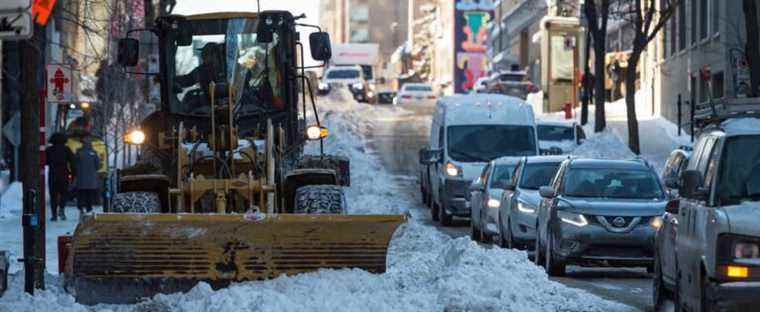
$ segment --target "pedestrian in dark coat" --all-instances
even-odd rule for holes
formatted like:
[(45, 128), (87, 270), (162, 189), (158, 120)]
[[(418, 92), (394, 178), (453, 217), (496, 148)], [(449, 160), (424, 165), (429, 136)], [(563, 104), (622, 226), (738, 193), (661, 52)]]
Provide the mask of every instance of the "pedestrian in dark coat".
[(77, 152), (75, 158), (75, 186), (77, 190), (77, 200), (80, 213), (92, 211), (92, 205), (96, 198), (99, 185), (98, 181), (97, 172), (100, 165), (100, 160), (97, 154), (93, 149), (89, 138), (84, 139), (82, 147)]
[(65, 135), (61, 133), (54, 133), (50, 139), (52, 145), (46, 149), (45, 161), (48, 168), (48, 185), (50, 196), (51, 221), (57, 221), (59, 217), (63, 220), (66, 220), (65, 211), (65, 205), (68, 198), (69, 182), (74, 156), (72, 152), (66, 145), (67, 139)]

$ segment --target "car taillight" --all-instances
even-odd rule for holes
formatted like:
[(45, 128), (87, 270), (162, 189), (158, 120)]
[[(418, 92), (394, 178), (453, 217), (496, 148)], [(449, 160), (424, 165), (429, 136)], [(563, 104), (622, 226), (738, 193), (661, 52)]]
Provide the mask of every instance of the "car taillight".
[(404, 99), (410, 99), (413, 97), (410, 95), (402, 95), (401, 97)]
[(437, 97), (434, 95), (429, 95), (428, 94), (427, 99), (434, 99)]
[(528, 84), (527, 89), (528, 92), (530, 93), (537, 92), (538, 90), (536, 86), (531, 83), (532, 84)]

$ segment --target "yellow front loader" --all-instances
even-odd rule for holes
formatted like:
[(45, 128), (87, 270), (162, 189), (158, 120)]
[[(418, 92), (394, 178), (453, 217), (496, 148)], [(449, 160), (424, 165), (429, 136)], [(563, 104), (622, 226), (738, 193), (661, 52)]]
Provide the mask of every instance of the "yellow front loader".
[[(267, 279), (321, 269), (358, 268), (377, 273), (385, 272), (388, 244), (397, 227), (407, 219), (402, 215), (351, 215), (342, 190), (350, 185), (349, 162), (346, 158), (322, 154), (303, 156), (303, 147), (309, 139), (321, 145), (327, 131), (316, 118), (316, 125), (306, 127), (307, 98), (317, 117), (310, 84), (305, 80), (302, 48), (295, 26), (299, 18), (283, 11), (266, 11), (259, 13), (218, 13), (183, 17), (174, 15), (159, 18), (151, 32), (158, 36), (160, 58), (161, 110), (153, 113), (137, 128), (125, 137), (126, 142), (140, 146), (140, 156), (137, 165), (121, 171), (110, 211), (86, 216), (80, 222), (72, 236), (59, 239), (65, 287), (81, 303), (131, 303), (157, 294), (189, 290), (202, 280), (217, 289), (235, 282)], [(119, 63), (127, 68), (139, 63), (139, 41), (127, 38), (119, 41)], [(309, 36), (312, 58), (324, 62), (330, 58), (329, 38), (326, 33), (316, 32)]]

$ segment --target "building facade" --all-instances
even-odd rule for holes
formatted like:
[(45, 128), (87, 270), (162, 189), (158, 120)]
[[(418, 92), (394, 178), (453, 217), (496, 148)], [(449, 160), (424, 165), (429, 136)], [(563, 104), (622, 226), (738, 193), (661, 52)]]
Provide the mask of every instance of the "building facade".
[[(749, 92), (749, 73), (744, 55), (744, 49), (747, 38), (745, 28), (742, 1), (702, 0), (686, 0), (678, 7), (675, 15), (660, 33), (657, 42), (648, 49), (654, 55), (652, 64), (654, 113), (661, 115), (672, 121), (677, 121), (678, 117), (677, 99), (680, 94), (682, 101), (682, 118), (687, 121), (689, 112), (689, 104), (705, 105), (712, 101), (729, 101), (733, 99), (746, 97)], [(702, 79), (700, 70), (709, 69), (709, 76)], [(750, 34), (754, 40), (759, 40), (760, 34)]]

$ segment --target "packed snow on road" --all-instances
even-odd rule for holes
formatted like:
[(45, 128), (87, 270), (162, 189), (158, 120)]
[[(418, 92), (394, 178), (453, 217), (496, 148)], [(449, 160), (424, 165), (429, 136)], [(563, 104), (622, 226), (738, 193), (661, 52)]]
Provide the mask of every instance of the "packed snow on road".
[[(630, 307), (604, 300), (583, 291), (570, 288), (549, 280), (543, 270), (531, 263), (524, 251), (485, 247), (465, 237), (454, 239), (421, 221), (427, 212), (417, 207), (413, 196), (398, 185), (393, 176), (384, 169), (377, 158), (369, 153), (365, 136), (374, 118), (391, 118), (403, 114), (403, 110), (379, 110), (373, 107), (344, 101), (323, 102), (323, 123), (332, 131), (325, 143), (327, 152), (351, 157), (352, 186), (346, 191), (351, 214), (386, 214), (407, 213), (411, 219), (395, 233), (388, 255), (388, 271), (383, 274), (373, 274), (359, 270), (324, 270), (292, 276), (284, 276), (268, 281), (239, 283), (224, 289), (214, 290), (207, 284), (201, 283), (187, 293), (156, 296), (136, 305), (100, 305), (92, 307), (77, 304), (71, 295), (64, 292), (57, 275), (55, 237), (74, 229), (74, 221), (48, 224), (48, 261), (47, 290), (38, 292), (34, 298), (23, 292), (23, 275), (18, 264), (13, 265), (10, 289), (0, 300), (0, 311), (206, 311), (519, 311), (629, 311)], [(11, 249), (14, 260), (21, 255), (20, 199), (19, 188), (11, 188), (3, 199), (3, 209), (0, 213), (0, 249)], [(308, 153), (318, 153), (318, 145), (313, 143), (306, 148)]]

